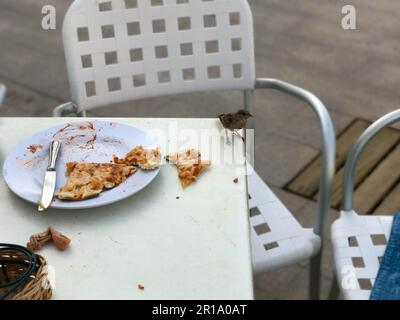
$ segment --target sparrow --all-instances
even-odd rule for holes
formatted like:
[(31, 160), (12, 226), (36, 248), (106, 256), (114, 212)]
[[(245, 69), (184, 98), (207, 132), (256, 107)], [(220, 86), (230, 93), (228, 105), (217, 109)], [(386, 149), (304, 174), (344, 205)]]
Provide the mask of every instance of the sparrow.
[(226, 130), (230, 130), (233, 134), (238, 135), (244, 142), (244, 139), (237, 131), (245, 128), (248, 119), (252, 117), (254, 117), (246, 110), (240, 110), (235, 113), (231, 113), (223, 114), (219, 115), (218, 117), (221, 122), (223, 126)]

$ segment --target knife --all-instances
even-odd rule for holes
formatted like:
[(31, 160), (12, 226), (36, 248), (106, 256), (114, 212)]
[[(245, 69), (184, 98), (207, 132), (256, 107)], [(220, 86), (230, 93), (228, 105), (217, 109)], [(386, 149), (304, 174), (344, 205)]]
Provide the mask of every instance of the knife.
[(51, 204), (54, 195), (56, 183), (56, 162), (59, 151), (61, 146), (61, 142), (57, 140), (53, 140), (50, 146), (49, 153), (50, 153), (49, 158), (49, 163), (45, 175), (43, 186), (42, 197), (38, 204), (38, 211), (42, 212), (48, 208)]

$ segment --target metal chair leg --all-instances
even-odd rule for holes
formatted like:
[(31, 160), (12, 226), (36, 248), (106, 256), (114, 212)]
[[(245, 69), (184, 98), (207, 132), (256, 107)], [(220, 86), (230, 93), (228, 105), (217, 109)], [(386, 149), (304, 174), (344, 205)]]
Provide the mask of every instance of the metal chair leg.
[(334, 271), (333, 278), (330, 291), (328, 296), (328, 300), (338, 300), (338, 299), (340, 295), (340, 290), (337, 277), (336, 276), (335, 272)]
[(301, 88), (276, 79), (257, 79), (255, 88), (264, 89), (273, 89), (281, 91), (293, 96), (307, 103), (314, 111), (318, 116), (321, 127), (323, 142), (322, 150), (323, 158), (323, 164), (321, 173), (318, 202), (317, 203), (317, 211), (315, 216), (314, 233), (320, 237), (321, 241), (321, 246), (320, 253), (311, 259), (310, 272), (310, 299), (319, 299), (320, 287), (320, 270), (322, 246), (324, 239), (325, 223), (326, 217), (329, 213), (330, 206), (331, 192), (335, 174), (335, 155), (336, 145), (335, 132), (332, 121), (326, 107), (315, 95)]
[(1, 84), (0, 85), (0, 105), (1, 107), (3, 103), (5, 98), (6, 93), (6, 89), (5, 85)]
[(322, 256), (322, 247), (318, 254), (310, 259), (310, 267), (309, 272), (310, 270), (309, 279), (309, 299), (312, 300), (319, 300), (320, 298), (320, 268)]

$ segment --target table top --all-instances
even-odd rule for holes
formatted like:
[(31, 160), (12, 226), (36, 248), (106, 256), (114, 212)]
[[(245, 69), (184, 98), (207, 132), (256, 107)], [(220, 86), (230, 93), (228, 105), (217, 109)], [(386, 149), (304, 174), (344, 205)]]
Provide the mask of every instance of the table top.
[[(146, 188), (134, 196), (109, 206), (82, 210), (59, 210), (51, 209), (40, 215), (35, 206), (15, 196), (7, 187), (2, 177), (0, 181), (0, 242), (13, 243), (25, 245), (30, 235), (44, 230), (51, 225), (71, 238), (71, 247), (66, 251), (62, 252), (47, 244), (39, 253), (45, 256), (55, 275), (55, 288), (52, 299), (253, 299), (253, 290), (246, 180), (242, 174), (245, 168), (242, 143), (230, 145), (207, 142), (207, 134), (220, 132), (222, 128), (217, 119), (177, 119), (117, 118), (101, 120), (130, 124), (142, 130), (164, 138), (159, 141), (163, 154), (192, 147), (201, 149), (203, 159), (212, 159), (213, 165), (197, 182), (184, 189), (180, 185), (175, 166), (163, 165), (157, 178)], [(52, 126), (70, 122), (96, 120), (83, 118), (1, 118), (0, 123), (0, 152), (1, 166), (12, 148), (29, 136)], [(234, 157), (235, 161), (217, 161), (221, 155)], [(144, 291), (138, 288), (139, 283), (144, 286)], [(238, 183), (232, 182), (239, 176)]]

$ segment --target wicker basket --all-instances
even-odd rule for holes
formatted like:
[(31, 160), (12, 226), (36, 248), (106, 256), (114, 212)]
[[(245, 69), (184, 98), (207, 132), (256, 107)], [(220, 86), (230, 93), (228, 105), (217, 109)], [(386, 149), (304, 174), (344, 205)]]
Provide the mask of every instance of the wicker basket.
[[(19, 288), (6, 299), (10, 300), (49, 300), (52, 295), (52, 290), (47, 275), (46, 269), (47, 263), (44, 257), (40, 256), (39, 257), (41, 264), (36, 272), (31, 275), (29, 280), (26, 281), (24, 285)], [(5, 283), (9, 279), (16, 279), (26, 272), (26, 268), (21, 264), (9, 265), (0, 267), (0, 283)], [(16, 261), (20, 260), (22, 261), (27, 258), (23, 255), (18, 253), (0, 252), (0, 258), (7, 258), (11, 257)], [(1, 289), (0, 287), (0, 293), (2, 293)]]

